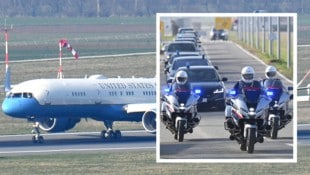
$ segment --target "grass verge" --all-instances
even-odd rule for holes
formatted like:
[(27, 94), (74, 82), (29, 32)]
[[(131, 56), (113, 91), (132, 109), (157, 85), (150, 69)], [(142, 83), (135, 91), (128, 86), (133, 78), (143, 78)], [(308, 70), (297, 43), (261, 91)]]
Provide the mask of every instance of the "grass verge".
[(122, 152), (121, 154), (113, 152), (101, 152), (91, 153), (71, 154), (71, 153), (51, 155), (19, 156), (5, 157), (0, 157), (0, 164), (1, 174), (5, 175), (8, 174), (80, 174), (125, 174), (129, 175), (150, 174), (177, 174), (184, 175), (193, 174), (197, 175), (202, 174), (229, 174), (235, 175), (244, 174), (262, 175), (269, 174), (302, 174), (308, 174), (310, 170), (308, 163), (310, 160), (310, 148), (307, 146), (299, 146), (298, 159), (298, 163), (226, 163), (207, 164), (197, 163), (182, 163), (176, 164), (168, 163), (156, 163), (155, 152), (153, 151), (144, 151)]
[(293, 65), (294, 63), (291, 64), (290, 68), (287, 68), (287, 62), (282, 59), (277, 59), (267, 53), (262, 53), (260, 49), (256, 49), (251, 47), (245, 43), (237, 39), (237, 35), (236, 32), (230, 32), (230, 37), (229, 35), (230, 40), (231, 40), (238, 44), (251, 53), (255, 55), (268, 65), (272, 65), (276, 67), (279, 72), (291, 80), (293, 79)]

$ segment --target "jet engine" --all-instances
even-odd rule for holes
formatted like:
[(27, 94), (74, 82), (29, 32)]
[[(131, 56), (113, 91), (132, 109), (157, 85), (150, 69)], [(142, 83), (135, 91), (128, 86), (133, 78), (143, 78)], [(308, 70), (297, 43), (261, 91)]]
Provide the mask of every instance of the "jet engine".
[(64, 118), (47, 118), (39, 121), (39, 128), (44, 131), (52, 133), (55, 132), (62, 132), (73, 128), (76, 124), (76, 123), (80, 122), (80, 119)]
[(156, 133), (156, 111), (154, 110), (151, 110), (147, 111), (143, 114), (142, 119), (142, 124), (144, 128), (146, 131), (151, 133), (154, 134)]

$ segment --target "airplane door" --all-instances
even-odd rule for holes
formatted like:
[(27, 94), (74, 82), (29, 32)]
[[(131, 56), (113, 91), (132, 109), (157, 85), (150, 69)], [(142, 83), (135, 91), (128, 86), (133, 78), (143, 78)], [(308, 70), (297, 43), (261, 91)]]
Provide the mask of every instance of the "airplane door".
[(51, 104), (51, 100), (50, 93), (48, 90), (45, 90), (45, 94), (44, 103), (46, 105), (50, 105)]
[(96, 94), (95, 99), (95, 104), (101, 104), (101, 94), (99, 88), (98, 90), (97, 88), (96, 92), (95, 96)]

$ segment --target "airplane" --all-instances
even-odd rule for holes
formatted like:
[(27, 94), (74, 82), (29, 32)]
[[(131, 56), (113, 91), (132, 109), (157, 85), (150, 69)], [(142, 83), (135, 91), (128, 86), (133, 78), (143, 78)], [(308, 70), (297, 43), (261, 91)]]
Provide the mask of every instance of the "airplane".
[(106, 129), (101, 131), (101, 137), (107, 139), (117, 139), (121, 137), (121, 132), (118, 130), (113, 131), (113, 122), (118, 121), (130, 121), (141, 122), (146, 131), (152, 133), (156, 133), (156, 89), (155, 78), (108, 78), (98, 75), (94, 75), (87, 78), (63, 79), (37, 79), (26, 81), (11, 87), (10, 78), (10, 69), (7, 68), (6, 71), (4, 87), (6, 92), (6, 96), (2, 104), (2, 111), (7, 115), (16, 118), (26, 119), (33, 123), (33, 131), (32, 141), (35, 143), (43, 143), (44, 140), (42, 135), (40, 135), (40, 129), (50, 133), (67, 131), (75, 126), (83, 118), (91, 118), (98, 121), (103, 121)]

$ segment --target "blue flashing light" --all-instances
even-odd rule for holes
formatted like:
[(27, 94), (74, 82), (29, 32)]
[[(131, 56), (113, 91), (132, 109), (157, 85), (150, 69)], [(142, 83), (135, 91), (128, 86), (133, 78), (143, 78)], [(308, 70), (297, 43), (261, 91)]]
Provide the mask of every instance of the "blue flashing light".
[(170, 88), (165, 88), (164, 91), (165, 92), (167, 93), (170, 92)]
[(273, 91), (268, 91), (266, 92), (267, 96), (273, 96)]
[(236, 90), (230, 90), (229, 93), (231, 95), (236, 95)]
[(200, 89), (196, 89), (194, 90), (195, 94), (201, 94), (201, 90)]

